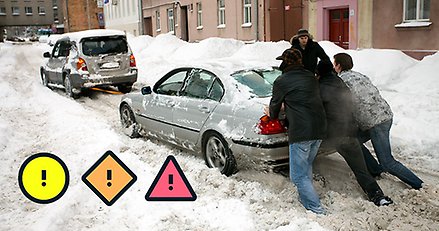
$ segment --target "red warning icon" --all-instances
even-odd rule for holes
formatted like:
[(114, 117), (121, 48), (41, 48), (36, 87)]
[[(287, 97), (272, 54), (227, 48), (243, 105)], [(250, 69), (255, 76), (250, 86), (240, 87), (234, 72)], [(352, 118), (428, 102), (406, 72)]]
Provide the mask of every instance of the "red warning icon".
[(173, 155), (168, 156), (155, 179), (154, 180), (145, 197), (147, 201), (195, 201), (197, 197), (194, 191), (191, 186), (177, 162)]

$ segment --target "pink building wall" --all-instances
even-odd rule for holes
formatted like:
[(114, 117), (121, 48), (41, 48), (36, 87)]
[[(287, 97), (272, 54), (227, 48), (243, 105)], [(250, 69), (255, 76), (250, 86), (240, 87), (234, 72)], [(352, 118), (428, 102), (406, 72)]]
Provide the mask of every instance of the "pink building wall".
[(349, 49), (357, 49), (358, 33), (358, 5), (357, 0), (318, 0), (317, 3), (317, 33), (315, 36), (317, 40), (329, 40), (329, 10), (336, 9), (345, 8), (349, 8)]

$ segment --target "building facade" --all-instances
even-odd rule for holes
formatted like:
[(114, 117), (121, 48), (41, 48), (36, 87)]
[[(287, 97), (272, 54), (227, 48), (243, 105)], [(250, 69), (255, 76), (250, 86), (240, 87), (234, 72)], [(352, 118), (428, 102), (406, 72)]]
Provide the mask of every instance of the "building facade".
[(104, 8), (105, 28), (110, 29), (115, 29), (127, 32), (132, 34), (136, 36), (143, 34), (143, 28), (141, 24), (141, 10), (140, 6), (141, 0), (109, 0), (105, 2)]
[(387, 49), (398, 49), (415, 58), (420, 59), (426, 55), (433, 54), (439, 50), (439, 40), (433, 38), (439, 37), (439, 29), (435, 24), (439, 23), (439, 15), (434, 13), (439, 11), (439, 1), (423, 0), (388, 0), (384, 1), (378, 0), (316, 0), (314, 1), (304, 1), (304, 11), (308, 12), (308, 17), (306, 25), (315, 36), (317, 40), (329, 40), (342, 47), (348, 49), (374, 48)]
[(103, 12), (104, 0), (59, 0), (64, 2), (62, 12), (63, 10), (65, 32), (73, 32), (91, 29), (105, 28), (104, 14)]
[(39, 29), (51, 29), (55, 33), (63, 33), (63, 13), (59, 9), (62, 4), (62, 0), (9, 0), (2, 0), (0, 3), (0, 35), (6, 31), (7, 36), (28, 36), (33, 33), (34, 33)]
[(142, 0), (142, 9), (144, 33), (153, 36), (163, 33), (171, 33), (186, 41), (198, 41), (210, 37), (232, 38), (245, 41), (277, 41), (283, 39), (289, 39), (302, 25), (303, 17), (301, 0), (183, 0), (175, 1), (153, 0)]

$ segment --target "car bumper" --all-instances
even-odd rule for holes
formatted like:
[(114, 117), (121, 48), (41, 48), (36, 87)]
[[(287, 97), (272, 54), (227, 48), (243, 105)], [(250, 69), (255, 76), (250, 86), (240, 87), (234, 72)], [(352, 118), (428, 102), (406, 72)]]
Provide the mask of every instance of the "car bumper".
[(137, 70), (131, 70), (129, 73), (121, 75), (113, 76), (90, 75), (86, 74), (71, 74), (71, 79), (73, 88), (77, 89), (97, 87), (100, 86), (104, 86), (124, 84), (131, 85), (135, 82), (137, 81)]

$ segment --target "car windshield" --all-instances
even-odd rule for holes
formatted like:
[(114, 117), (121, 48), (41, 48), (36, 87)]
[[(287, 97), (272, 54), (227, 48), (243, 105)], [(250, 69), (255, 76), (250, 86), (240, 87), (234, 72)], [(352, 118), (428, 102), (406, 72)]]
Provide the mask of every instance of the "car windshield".
[(82, 50), (84, 55), (91, 56), (96, 56), (104, 54), (113, 54), (124, 53), (128, 52), (128, 46), (126, 40), (123, 36), (113, 36), (111, 37), (100, 37), (86, 38), (82, 40)]
[(268, 97), (272, 95), (272, 84), (264, 78), (264, 76), (255, 71), (251, 70), (252, 71), (241, 71), (231, 75), (238, 81), (238, 82), (250, 88), (250, 92), (252, 93), (258, 97)]
[(265, 70), (257, 71), (262, 74), (263, 78), (269, 82), (272, 86), (277, 77), (281, 75), (283, 73), (278, 69), (272, 69), (270, 70)]

